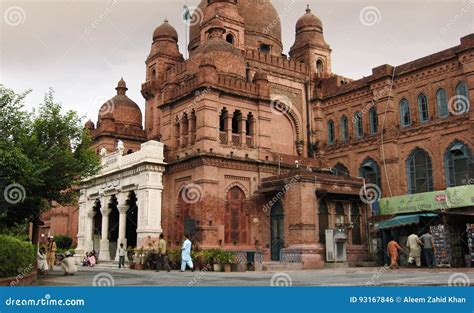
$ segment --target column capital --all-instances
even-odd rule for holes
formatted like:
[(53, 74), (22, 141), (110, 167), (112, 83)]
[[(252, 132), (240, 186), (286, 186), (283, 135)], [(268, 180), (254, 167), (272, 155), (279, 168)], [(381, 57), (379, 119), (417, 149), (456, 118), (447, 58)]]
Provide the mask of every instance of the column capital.
[(102, 208), (100, 211), (103, 217), (104, 216), (109, 216), (109, 214), (110, 214), (112, 210), (109, 208)]
[(122, 205), (118, 205), (117, 208), (120, 214), (126, 214), (129, 208), (129, 206), (124, 204)]

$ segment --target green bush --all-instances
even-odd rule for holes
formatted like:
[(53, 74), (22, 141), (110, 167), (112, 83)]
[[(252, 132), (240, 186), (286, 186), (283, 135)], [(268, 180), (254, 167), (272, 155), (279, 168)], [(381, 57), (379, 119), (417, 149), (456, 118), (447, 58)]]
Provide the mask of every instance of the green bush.
[(14, 277), (20, 274), (30, 273), (36, 266), (36, 249), (34, 245), (29, 242), (18, 239), (10, 236), (0, 235), (0, 278)]
[(58, 249), (67, 250), (71, 248), (72, 244), (72, 238), (71, 238), (67, 236), (55, 236), (54, 241), (55, 239), (56, 244)]

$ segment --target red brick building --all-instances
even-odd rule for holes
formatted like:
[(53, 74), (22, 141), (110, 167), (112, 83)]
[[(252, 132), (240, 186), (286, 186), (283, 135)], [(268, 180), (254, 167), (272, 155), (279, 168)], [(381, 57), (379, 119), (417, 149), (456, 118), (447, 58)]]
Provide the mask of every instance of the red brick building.
[[(219, 247), (230, 250), (262, 252), (264, 260), (278, 260), (312, 268), (324, 266), (326, 259), (335, 259), (327, 245), (332, 245), (336, 259), (354, 265), (368, 258), (367, 219), (373, 214), (364, 201), (364, 181), (378, 185), (385, 197), (445, 188), (473, 176), (472, 157), (474, 114), (470, 107), (474, 94), (474, 34), (463, 37), (459, 46), (400, 66), (383, 65), (374, 69), (372, 75), (356, 81), (334, 74), (331, 69), (331, 49), (324, 39), (322, 21), (308, 10), (296, 23), (296, 38), (289, 57), (282, 54), (281, 21), (270, 1), (203, 0), (194, 15), (190, 28), (189, 58), (185, 59), (179, 52), (177, 31), (166, 21), (154, 31), (150, 53), (146, 61), (146, 78), (141, 90), (146, 102), (143, 126), (140, 108), (126, 96), (126, 86), (124, 80), (119, 81), (116, 97), (104, 104), (100, 111), (97, 126), (90, 122), (85, 126), (91, 131), (98, 154), (102, 149), (114, 150), (118, 139), (122, 140), (128, 153), (134, 153), (145, 140), (158, 140), (164, 143), (167, 166), (163, 182), (162, 225), (165, 236), (173, 245), (179, 245), (184, 232), (192, 233), (196, 244), (203, 248)], [(325, 229), (335, 229), (334, 237), (328, 238)]]

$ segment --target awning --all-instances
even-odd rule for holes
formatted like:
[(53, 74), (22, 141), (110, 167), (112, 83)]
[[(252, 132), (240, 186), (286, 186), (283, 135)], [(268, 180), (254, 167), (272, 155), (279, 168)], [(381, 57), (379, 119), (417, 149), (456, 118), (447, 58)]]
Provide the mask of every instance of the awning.
[(405, 226), (407, 225), (418, 224), (420, 220), (420, 217), (423, 217), (432, 218), (437, 216), (437, 214), (428, 213), (426, 214), (404, 215), (395, 217), (389, 220), (384, 221), (376, 223), (375, 224), (375, 228), (379, 230), (384, 229), (388, 229)]

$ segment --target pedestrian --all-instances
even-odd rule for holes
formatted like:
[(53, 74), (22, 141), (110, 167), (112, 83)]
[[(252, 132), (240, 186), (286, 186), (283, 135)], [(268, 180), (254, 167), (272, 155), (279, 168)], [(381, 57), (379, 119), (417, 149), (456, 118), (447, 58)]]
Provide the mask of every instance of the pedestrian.
[(423, 247), (422, 249), (423, 253), (426, 263), (429, 268), (433, 268), (435, 265), (435, 256), (434, 258), (435, 252), (435, 247), (432, 235), (431, 236), (431, 231), (428, 231), (420, 237), (421, 242), (422, 240)]
[(119, 270), (122, 266), (125, 267), (125, 263), (126, 249), (124, 247), (123, 243), (121, 243), (119, 249), (118, 248), (119, 262)]
[(47, 272), (49, 268), (48, 265), (47, 259), (47, 255), (45, 247), (41, 247), (38, 251), (37, 255), (38, 271), (39, 271), (41, 275), (45, 275), (49, 274)]
[(162, 233), (159, 237), (158, 248), (158, 256), (156, 270), (157, 271), (161, 270), (159, 269), (165, 269), (165, 267), (168, 273), (171, 269), (168, 261), (167, 254), (167, 244)]
[(72, 255), (69, 251), (67, 252), (66, 252), (65, 256), (62, 260), (60, 264), (62, 269), (63, 269), (64, 273), (65, 276), (70, 275), (72, 276), (73, 275), (77, 272), (77, 267), (76, 267), (74, 259), (73, 260)]
[(47, 240), (47, 259), (48, 267), (52, 272), (54, 269), (55, 262), (56, 260), (56, 256), (57, 246), (54, 240), (54, 238), (53, 236), (49, 236)]
[(419, 269), (421, 266), (421, 245), (422, 243), (419, 238), (417, 234), (412, 234), (408, 237), (407, 242), (407, 246), (409, 249), (409, 256), (408, 263), (412, 265), (415, 260), (416, 264), (416, 265)]
[(399, 253), (398, 252), (403, 250), (400, 246), (396, 241), (392, 239), (388, 244), (387, 249), (387, 253), (391, 259), (390, 269), (395, 269), (399, 268), (398, 261), (398, 257)]
[(184, 240), (183, 245), (181, 249), (182, 253), (181, 254), (182, 259), (181, 266), (181, 272), (184, 272), (186, 269), (186, 265), (188, 265), (194, 273), (194, 271), (193, 262), (191, 256), (191, 252), (192, 244), (190, 240), (189, 239), (189, 235), (185, 234), (184, 236)]

